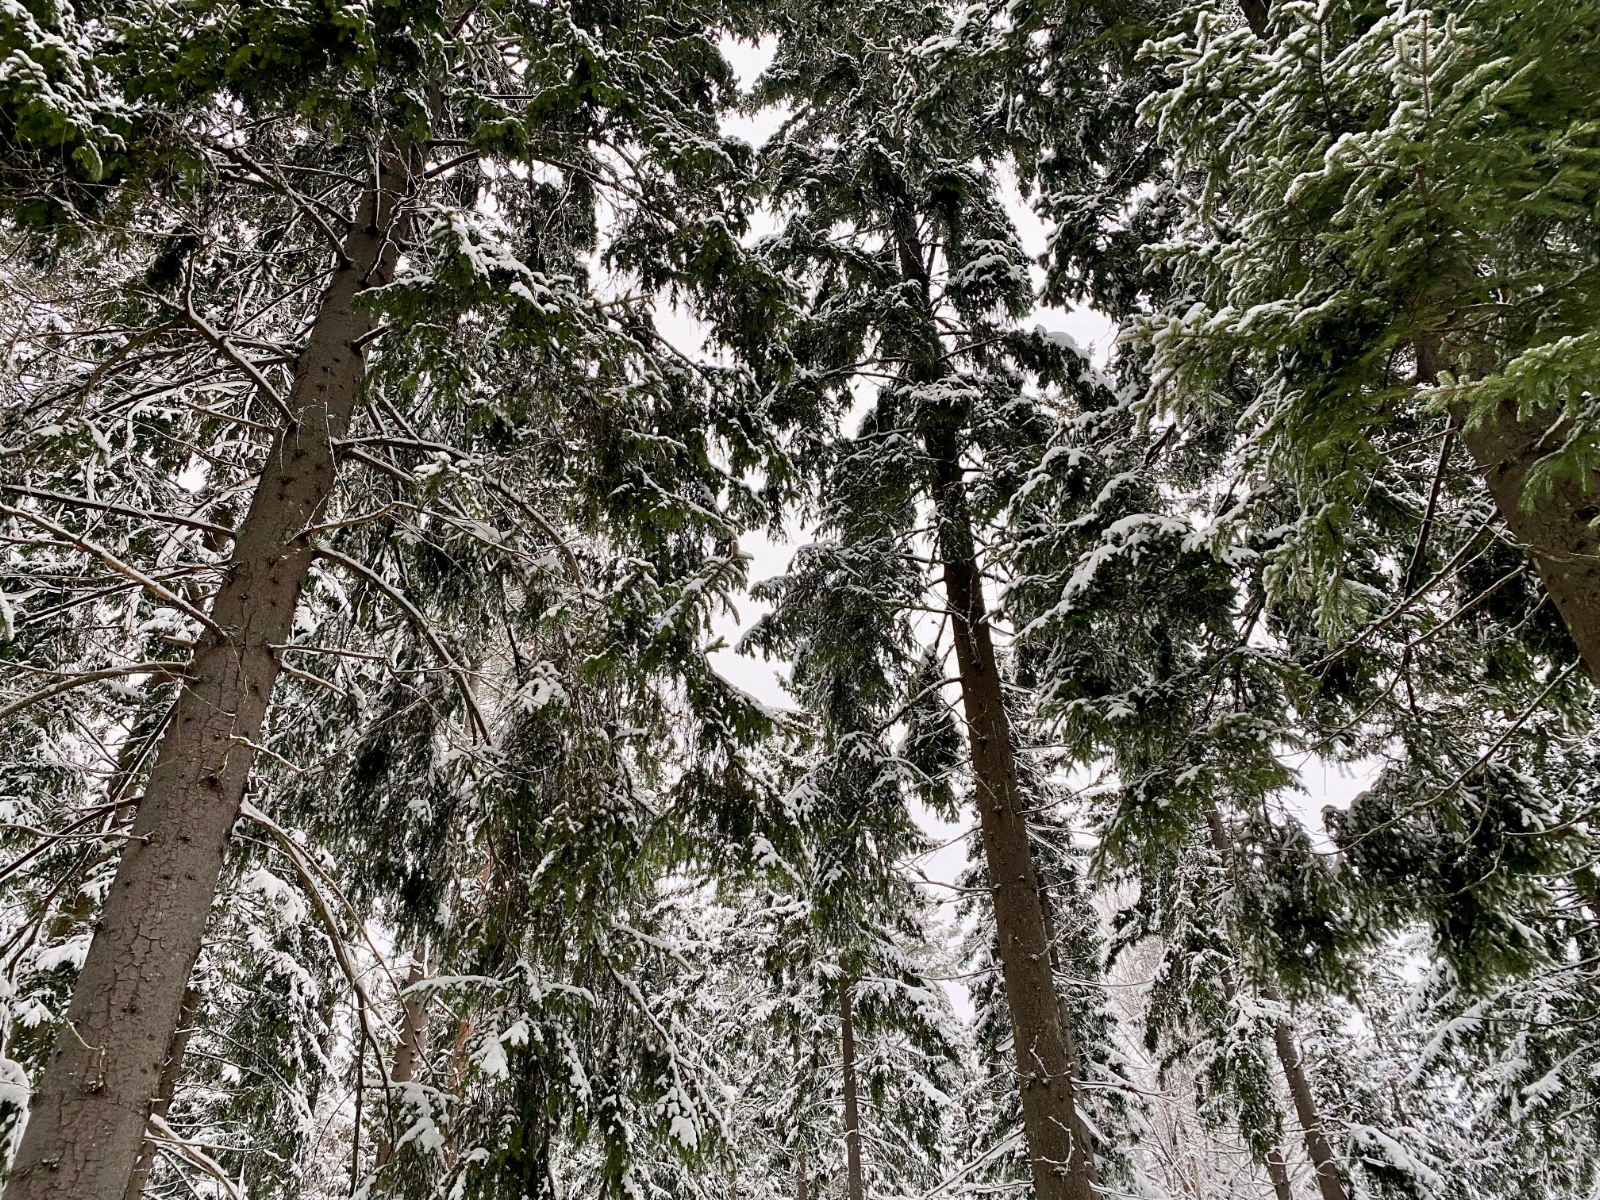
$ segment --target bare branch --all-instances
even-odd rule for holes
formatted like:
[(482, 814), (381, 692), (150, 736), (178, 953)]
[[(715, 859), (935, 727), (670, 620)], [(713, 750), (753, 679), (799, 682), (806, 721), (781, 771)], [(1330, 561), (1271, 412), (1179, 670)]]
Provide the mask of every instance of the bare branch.
[(107, 668), (75, 675), (31, 694), (0, 709), (0, 721), (37, 703), (78, 687), (101, 680), (139, 674), (162, 674), (173, 680), (186, 678), (185, 664), (166, 662), (143, 662), (121, 667)]
[(100, 560), (113, 570), (139, 584), (161, 599), (202, 624), (226, 641), (228, 636), (211, 618), (154, 580), (118, 558), (109, 551), (38, 514), (0, 504), (0, 513), (24, 519), (53, 533)]
[(235, 538), (235, 532), (224, 527), (195, 519), (171, 514), (155, 513), (120, 505), (103, 502), (12, 484), (0, 484), (0, 490), (17, 493), (66, 505), (114, 513), (120, 515), (187, 527), (230, 539)]

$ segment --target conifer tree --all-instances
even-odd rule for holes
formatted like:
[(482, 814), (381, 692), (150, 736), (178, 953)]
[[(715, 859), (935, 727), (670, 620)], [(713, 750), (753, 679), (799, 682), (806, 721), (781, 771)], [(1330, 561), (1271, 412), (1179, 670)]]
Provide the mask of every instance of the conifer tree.
[[(127, 6), (82, 29), (60, 14), (55, 33), (8, 14), (7, 31), (66, 48), (50, 62), (115, 112), (126, 166), (85, 166), (102, 125), (45, 130), (35, 118), (50, 89), (6, 95), (29, 164), (7, 205), (48, 222), (50, 269), (32, 274), (8, 413), (6, 518), (25, 556), (67, 556), (80, 573), (37, 595), (29, 620), (52, 613), (60, 629), (111, 594), (165, 654), (139, 662), (111, 638), (94, 647), (111, 665), (54, 658), (62, 682), (23, 695), (18, 712), (106, 678), (181, 676), (174, 707), (154, 745), (123, 849), (7, 1184), (8, 1195), (121, 1193), (133, 1168), (254, 763), (280, 674), (338, 694), (341, 685), (284, 661), (306, 623), (306, 592), (341, 598), (351, 587), (415, 625), (416, 641), (454, 694), (468, 743), (490, 731), (464, 649), (410, 589), (382, 529), (425, 547), (433, 534), (505, 558), (512, 537), (576, 564), (561, 532), (519, 493), (541, 464), (520, 452), (518, 427), (556, 417), (587, 477), (556, 522), (605, 520), (632, 504), (636, 542), (646, 550), (616, 606), (658, 624), (658, 662), (692, 643), (708, 598), (738, 574), (729, 525), (705, 504), (729, 477), (709, 462), (707, 440), (732, 432), (735, 470), (752, 463), (749, 429), (725, 407), (707, 423), (701, 404), (723, 405), (727, 392), (669, 361), (633, 296), (599, 298), (569, 248), (595, 248), (598, 197), (616, 201), (609, 259), (648, 290), (676, 277), (693, 289), (730, 260), (739, 151), (717, 139), (713, 109), (731, 80), (712, 42), (720, 9), (619, 16), (510, 7), (458, 10), (392, 5), (349, 15), (311, 6), (213, 21), (210, 10)], [(517, 352), (543, 370), (516, 405), (485, 406), (480, 369), (448, 349), (463, 334)], [(496, 196), (502, 217), (529, 222), (523, 247), (484, 208)], [(624, 459), (641, 416), (657, 450)], [(96, 216), (75, 199), (86, 180), (98, 187)], [(675, 439), (676, 405), (700, 410)], [(66, 197), (46, 213), (30, 196)], [(397, 484), (376, 510), (361, 503)], [(721, 540), (721, 555), (689, 549)]]
[(960, 77), (923, 70), (913, 48), (937, 45), (948, 29), (942, 12), (928, 8), (853, 10), (799, 6), (780, 14), (778, 54), (757, 93), (763, 100), (794, 103), (797, 115), (764, 151), (772, 198), (786, 222), (767, 252), (807, 288), (808, 306), (785, 336), (795, 361), (788, 388), (829, 398), (837, 411), (855, 378), (876, 384), (873, 406), (856, 436), (841, 443), (828, 470), (823, 521), (846, 584), (893, 611), (920, 607), (925, 564), (943, 577), (936, 611), (946, 614), (968, 730), (970, 761), (991, 876), (1034, 1185), (1041, 1197), (1088, 1197), (1092, 1170), (1074, 1111), (1069, 1059), (1051, 972), (1044, 912), (1018, 780), (1004, 680), (989, 622), (981, 537), (1029, 456), (1041, 452), (1049, 417), (1026, 389), (1092, 386), (1076, 352), (1011, 327), (1032, 302), (1027, 266), (991, 181), (973, 161), (985, 153), (978, 126), (985, 96), (963, 92)]
[[(1254, 454), (1326, 504), (1330, 524), (1361, 502), (1367, 476), (1401, 440), (1388, 434), (1428, 413), (1440, 414), (1468, 448), (1501, 520), (1523, 545), (1592, 673), (1599, 659), (1590, 529), (1594, 423), (1585, 406), (1593, 377), (1594, 248), (1589, 221), (1600, 178), (1590, 102), (1595, 13), (1585, 6), (1508, 6), (1489, 0), (1441, 10), (1409, 5), (1275, 5), (1254, 31), (1214, 5), (1194, 6), (1182, 31), (1155, 47), (1176, 80), (1146, 111), (1195, 177), (1197, 206), (1163, 254), (1186, 285), (1148, 332), (1157, 348), (1156, 377), (1165, 394), (1194, 402), (1234, 370), (1247, 370), (1258, 394), (1249, 423)], [(1337, 604), (1346, 585), (1328, 588)]]

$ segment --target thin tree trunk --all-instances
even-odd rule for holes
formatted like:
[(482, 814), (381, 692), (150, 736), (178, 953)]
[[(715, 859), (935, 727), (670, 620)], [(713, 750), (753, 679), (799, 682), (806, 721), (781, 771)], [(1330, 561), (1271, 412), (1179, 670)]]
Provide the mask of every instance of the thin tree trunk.
[[(1324, 1132), (1321, 1117), (1304, 1068), (1299, 1046), (1289, 1025), (1279, 1021), (1274, 1027), (1274, 1042), (1304, 1134), (1305, 1144), (1316, 1173), (1316, 1178), (1323, 1200), (1346, 1200), (1346, 1192), (1333, 1154)], [(1269, 992), (1263, 992), (1267, 999), (1277, 999)]]
[(1006, 997), (1012, 1023), (1026, 1138), (1037, 1200), (1092, 1200), (1090, 1148), (1080, 1134), (1071, 1083), (1072, 1074), (1050, 962), (1049, 944), (1012, 747), (1010, 726), (988, 624), (953, 430), (939, 429), (926, 438), (935, 473), (933, 491), (939, 519), (939, 547), (973, 763), (977, 803), (991, 885)]
[(1544, 420), (1518, 421), (1514, 406), (1507, 402), (1496, 419), (1479, 425), (1465, 424), (1465, 412), (1456, 411), (1456, 420), (1463, 425), (1462, 435), (1508, 528), (1526, 548), (1555, 606), (1560, 613), (1592, 677), (1600, 680), (1600, 534), (1589, 524), (1600, 512), (1600, 494), (1593, 479), (1575, 479), (1565, 475), (1527, 510), (1523, 506), (1529, 470), (1542, 456), (1559, 447), (1561, 437), (1548, 438), (1549, 425)]
[[(1274, 1046), (1288, 1085), (1323, 1200), (1348, 1200), (1334, 1155), (1325, 1134), (1322, 1119), (1307, 1077), (1298, 1043), (1289, 1024), (1280, 1020), (1274, 1024)], [(1206, 811), (1213, 846), (1225, 868), (1231, 868), (1234, 858), (1234, 848), (1217, 809), (1213, 806)], [(1224, 964), (1221, 976), (1225, 994), (1231, 1002), (1236, 993), (1236, 985), (1231, 970)], [(1281, 999), (1270, 989), (1263, 989), (1263, 998), (1276, 1003)]]
[[(403, 1000), (403, 1015), (398, 1044), (390, 1077), (393, 1083), (408, 1083), (415, 1079), (418, 1066), (423, 1059), (427, 1028), (426, 1005), (420, 996), (406, 996)], [(425, 977), (426, 969), (422, 956), (413, 956), (404, 987), (409, 988), (418, 983)], [(378, 1154), (377, 1167), (382, 1168), (391, 1158), (394, 1152), (393, 1139), (385, 1142)]]
[[(199, 993), (193, 989), (187, 989), (183, 998), (178, 1028), (172, 1037), (166, 1061), (163, 1065), (157, 1091), (151, 1107), (151, 1115), (164, 1119), (168, 1114), (182, 1070), (187, 1048), (193, 1029), (191, 1022), (200, 1000)], [(125, 1192), (125, 1200), (140, 1200), (157, 1153), (157, 1144), (153, 1139), (145, 1138)]]
[(1281, 1149), (1275, 1147), (1267, 1153), (1266, 1163), (1276, 1200), (1293, 1200), (1293, 1194), (1285, 1158)]
[(365, 373), (361, 340), (373, 326), (355, 304), (360, 293), (391, 276), (397, 251), (391, 236), (411, 174), (411, 150), (385, 143), (377, 189), (368, 190), (344, 246), (343, 258), (324, 293), (287, 400), (291, 416), (273, 443), (210, 614), (215, 627), (203, 633), (172, 723), (165, 733), (66, 1017), (35, 1095), (4, 1200), (125, 1196), (203, 933), (280, 666), (273, 647), (287, 641), (314, 550), (305, 533), (335, 486), (334, 442), (348, 427)]
[(854, 1031), (850, 988), (848, 984), (841, 988), (841, 1031), (845, 1143), (847, 1164), (847, 1200), (864, 1200), (864, 1192), (857, 1092)]
[(802, 1145), (798, 1151), (796, 1167), (796, 1192), (797, 1200), (808, 1200), (809, 1193), (805, 1147)]

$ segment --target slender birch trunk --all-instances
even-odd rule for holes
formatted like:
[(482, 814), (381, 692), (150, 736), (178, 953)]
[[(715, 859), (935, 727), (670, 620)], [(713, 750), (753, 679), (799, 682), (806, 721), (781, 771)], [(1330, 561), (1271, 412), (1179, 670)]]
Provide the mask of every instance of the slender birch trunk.
[(933, 495), (939, 522), (939, 547), (971, 751), (981, 829), (991, 885), (1006, 996), (1012, 1024), (1025, 1131), (1037, 1200), (1092, 1200), (1091, 1149), (1080, 1134), (1072, 1087), (1072, 1070), (1051, 968), (1049, 941), (1012, 748), (1011, 731), (989, 627), (953, 430), (929, 433), (926, 444), (934, 467)]
[(841, 990), (841, 1026), (844, 1126), (847, 1167), (847, 1200), (864, 1200), (864, 1188), (858, 1106), (853, 1017), (850, 988), (847, 983)]
[(356, 303), (361, 293), (392, 274), (398, 248), (392, 236), (412, 174), (410, 150), (387, 142), (376, 186), (365, 193), (299, 360), (287, 402), (290, 417), (275, 437), (210, 614), (213, 623), (195, 649), (187, 682), (163, 739), (64, 1023), (30, 1106), (29, 1121), (4, 1193), (5, 1200), (125, 1196), (134, 1169), (201, 941), (279, 669), (275, 647), (287, 641), (314, 550), (305, 533), (336, 485), (334, 442), (348, 427), (365, 377), (362, 340), (373, 327)]

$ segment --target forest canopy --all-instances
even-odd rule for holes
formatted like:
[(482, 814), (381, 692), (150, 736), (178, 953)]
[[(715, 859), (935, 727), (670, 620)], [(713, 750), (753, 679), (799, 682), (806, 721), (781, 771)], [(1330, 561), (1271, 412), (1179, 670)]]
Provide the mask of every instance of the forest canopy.
[(0, 0), (0, 1171), (4, 1198), (551, 1200), (1202, 1200), (1594, 1200), (1600, 1181), (1600, 13), (1597, 0), (872, 0)]

